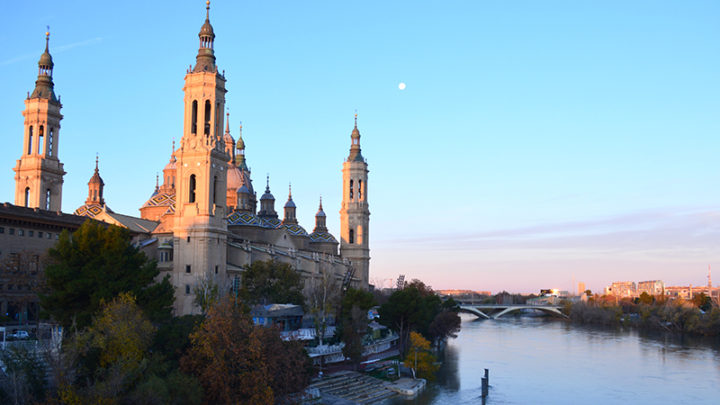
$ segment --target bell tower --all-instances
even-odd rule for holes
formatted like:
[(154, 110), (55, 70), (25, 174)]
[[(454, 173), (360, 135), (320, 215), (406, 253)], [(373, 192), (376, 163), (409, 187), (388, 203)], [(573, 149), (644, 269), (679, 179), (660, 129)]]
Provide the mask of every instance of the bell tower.
[(351, 144), (350, 153), (343, 165), (343, 198), (340, 212), (341, 226), (341, 234), (340, 253), (342, 257), (349, 259), (355, 270), (355, 277), (360, 278), (360, 288), (368, 289), (369, 279), (369, 218), (370, 214), (368, 202), (367, 187), (368, 170), (366, 161), (361, 154), (360, 143), (360, 135), (357, 125), (357, 113), (354, 128), (351, 134)]
[(15, 205), (54, 211), (61, 211), (62, 186), (64, 173), (63, 165), (58, 158), (58, 153), (60, 121), (63, 117), (60, 112), (62, 105), (55, 95), (52, 74), (54, 65), (49, 50), (49, 32), (46, 32), (46, 48), (38, 63), (38, 76), (35, 88), (25, 101), (24, 119), (24, 138), (22, 155), (14, 169), (16, 182)]
[(227, 153), (222, 134), (225, 97), (225, 77), (219, 73), (215, 64), (214, 47), (215, 34), (209, 20), (209, 1), (207, 1), (206, 19), (199, 32), (199, 47), (195, 66), (185, 75), (184, 98), (184, 131), (177, 154), (176, 173), (176, 205), (174, 235), (174, 266), (173, 283), (176, 288), (175, 310), (177, 315), (199, 313), (199, 308), (195, 307), (193, 291), (200, 279), (209, 278), (219, 286), (224, 285), (226, 274), (226, 254), (227, 228), (226, 217), (227, 163), (230, 159)]

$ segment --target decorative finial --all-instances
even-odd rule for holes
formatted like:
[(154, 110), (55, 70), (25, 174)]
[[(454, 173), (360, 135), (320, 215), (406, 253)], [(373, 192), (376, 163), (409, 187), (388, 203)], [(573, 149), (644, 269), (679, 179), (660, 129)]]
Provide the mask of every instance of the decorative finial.
[(96, 153), (96, 166), (95, 171), (97, 172), (98, 170), (99, 156), (97, 152)]
[(266, 192), (270, 193), (269, 184), (269, 172), (266, 177)]
[(289, 198), (287, 199), (291, 200), (292, 198), (292, 192), (291, 183), (289, 183)]
[(319, 210), (321, 211), (323, 210), (322, 201), (322, 195), (320, 195)]
[(209, 16), (210, 2), (211, 1), (207, 0), (206, 3), (206, 20), (209, 20)]
[(49, 52), (49, 38), (50, 34), (49, 29), (50, 29), (49, 25), (45, 27), (47, 28), (45, 35), (46, 33), (46, 52)]
[(159, 189), (159, 175), (160, 174), (156, 173), (156, 189), (154, 190), (158, 191)]
[(172, 149), (171, 154), (174, 154), (175, 150), (175, 139), (173, 136), (172, 143)]
[(354, 118), (355, 124), (355, 128), (357, 128), (357, 119), (358, 113), (357, 115), (357, 110), (355, 110)]
[(229, 112), (227, 112), (226, 115), (227, 119), (226, 117), (226, 133), (229, 133)]

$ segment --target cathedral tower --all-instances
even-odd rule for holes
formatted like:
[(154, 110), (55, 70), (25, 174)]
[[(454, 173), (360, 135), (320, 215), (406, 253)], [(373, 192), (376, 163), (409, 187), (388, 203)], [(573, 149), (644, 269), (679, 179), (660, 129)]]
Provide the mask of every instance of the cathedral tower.
[(367, 180), (368, 174), (367, 163), (361, 154), (360, 143), (360, 135), (357, 125), (357, 113), (354, 128), (351, 134), (351, 147), (349, 156), (343, 164), (343, 194), (342, 207), (340, 211), (341, 219), (341, 239), (340, 250), (341, 256), (350, 260), (355, 270), (355, 277), (360, 278), (360, 288), (368, 288), (369, 278), (369, 218), (370, 214), (367, 197)]
[(215, 36), (209, 20), (209, 0), (205, 20), (199, 34), (199, 47), (195, 66), (186, 73), (184, 89), (184, 130), (177, 156), (176, 171), (176, 202), (174, 236), (174, 266), (173, 283), (176, 288), (175, 310), (177, 315), (199, 313), (194, 304), (193, 290), (201, 279), (209, 279), (222, 287), (226, 280), (227, 230), (226, 215), (227, 163), (230, 159), (225, 148), (222, 131), (225, 96), (225, 77), (218, 73), (213, 49)]
[(38, 62), (39, 70), (35, 88), (25, 101), (24, 120), (24, 138), (22, 155), (14, 169), (16, 185), (15, 204), (21, 206), (56, 211), (61, 211), (62, 186), (64, 173), (63, 165), (58, 158), (58, 151), (60, 122), (63, 117), (60, 112), (62, 105), (56, 97), (52, 78), (53, 64), (52, 58), (49, 52), (49, 32), (46, 32), (46, 47)]

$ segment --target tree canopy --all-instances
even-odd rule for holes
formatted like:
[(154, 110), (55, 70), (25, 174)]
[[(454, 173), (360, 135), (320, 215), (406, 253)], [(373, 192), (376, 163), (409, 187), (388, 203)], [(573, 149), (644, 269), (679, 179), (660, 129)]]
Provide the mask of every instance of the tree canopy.
[(455, 336), (460, 327), (460, 319), (457, 313), (457, 304), (451, 299), (444, 302), (434, 291), (419, 280), (413, 280), (402, 289), (393, 292), (386, 303), (381, 306), (379, 311), (381, 323), (390, 328), (399, 331), (401, 346), (407, 350), (411, 330), (421, 334), (430, 341), (435, 341)]
[(208, 310), (207, 318), (191, 336), (192, 347), (181, 360), (181, 369), (197, 377), (204, 389), (205, 402), (229, 404), (240, 403), (260, 404), (273, 403), (275, 399), (286, 393), (299, 391), (307, 385), (310, 376), (311, 364), (301, 345), (297, 342), (283, 342), (277, 329), (255, 326), (247, 313), (233, 300), (227, 298), (220, 301)]
[(78, 330), (90, 324), (93, 314), (99, 310), (103, 301), (110, 301), (121, 293), (130, 293), (137, 299), (137, 303), (151, 320), (166, 320), (170, 318), (174, 296), (174, 290), (167, 275), (160, 283), (155, 280), (159, 273), (155, 261), (148, 260), (145, 254), (131, 244), (131, 235), (127, 229), (88, 220), (72, 234), (64, 230), (56, 245), (48, 251), (50, 263), (45, 270), (46, 285), (44, 292), (40, 294), (40, 302), (44, 311), (66, 328), (74, 324)]

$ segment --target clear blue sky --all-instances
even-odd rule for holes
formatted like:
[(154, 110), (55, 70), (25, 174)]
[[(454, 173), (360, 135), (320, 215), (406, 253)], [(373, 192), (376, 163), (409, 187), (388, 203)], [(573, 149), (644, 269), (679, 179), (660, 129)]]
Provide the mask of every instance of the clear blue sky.
[[(233, 136), (241, 120), (256, 189), (263, 188), (265, 173), (270, 173), (272, 190), (281, 208), (290, 181), (302, 225), (312, 229), (318, 198), (322, 194), (330, 228), (338, 235), (342, 163), (348, 152), (353, 112), (358, 109), (363, 151), (370, 167), (371, 241), (371, 279), (380, 284), (401, 274), (423, 280), (435, 288), (531, 291), (549, 287), (573, 289), (573, 278), (596, 290), (615, 280), (663, 279), (669, 284), (706, 284), (707, 265), (713, 265), (720, 284), (720, 82), (720, 3), (713, 1), (362, 1), (214, 1), (211, 6), (217, 62), (228, 78), (227, 104)], [(108, 206), (118, 212), (133, 215), (154, 190), (155, 178), (169, 159), (172, 139), (182, 137), (183, 79), (187, 67), (194, 62), (205, 11), (203, 1), (139, 2), (35, 1), (4, 3), (0, 27), (0, 129), (3, 141), (0, 150), (0, 201), (14, 201), (13, 165), (22, 152), (23, 99), (33, 88), (46, 25), (50, 25), (56, 90), (64, 103), (59, 155), (66, 168), (63, 208), (68, 213), (84, 203), (96, 153), (100, 156)]]

